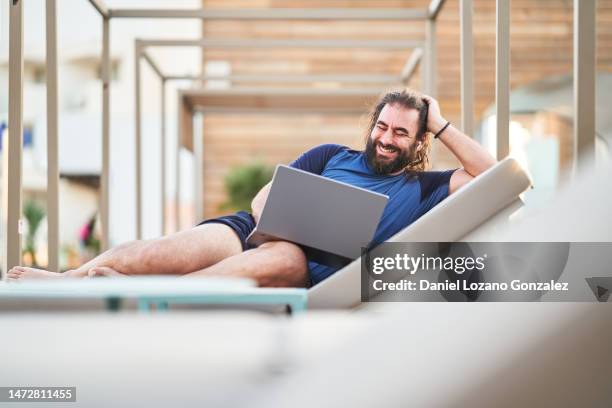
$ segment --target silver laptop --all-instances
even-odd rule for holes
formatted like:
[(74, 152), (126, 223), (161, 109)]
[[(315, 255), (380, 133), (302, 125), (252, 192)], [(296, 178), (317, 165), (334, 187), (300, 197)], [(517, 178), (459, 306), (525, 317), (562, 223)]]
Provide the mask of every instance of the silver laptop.
[(284, 165), (277, 165), (270, 191), (258, 224), (247, 239), (248, 244), (258, 245), (266, 241), (285, 240), (301, 245), (310, 259), (333, 266), (342, 266), (361, 256), (361, 248), (372, 240), (388, 198), (384, 195)]

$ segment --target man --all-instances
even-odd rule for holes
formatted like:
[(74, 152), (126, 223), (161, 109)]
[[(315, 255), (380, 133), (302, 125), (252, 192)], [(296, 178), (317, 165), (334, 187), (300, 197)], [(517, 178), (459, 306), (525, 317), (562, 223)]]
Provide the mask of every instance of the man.
[[(385, 94), (372, 110), (365, 151), (355, 151), (339, 145), (323, 145), (306, 152), (290, 165), (294, 167), (388, 195), (389, 199), (374, 237), (374, 243), (383, 242), (416, 220), (453, 192), (493, 165), (495, 161), (483, 147), (454, 127), (442, 117), (438, 103), (432, 98), (407, 90)], [(318, 283), (334, 273), (337, 269), (308, 260), (297, 245), (283, 241), (265, 243), (256, 248), (249, 248), (245, 240), (254, 227), (262, 211), (270, 188), (268, 183), (252, 201), (252, 214), (244, 212), (205, 221), (192, 229), (157, 239), (130, 242), (113, 248), (80, 267), (62, 274), (25, 267), (15, 267), (8, 272), (9, 280), (36, 278), (56, 279), (73, 277), (166, 274), (189, 276), (235, 276), (255, 279), (259, 286), (290, 286), (303, 287)], [(426, 171), (431, 138), (430, 133), (449, 148), (464, 168), (444, 171)]]

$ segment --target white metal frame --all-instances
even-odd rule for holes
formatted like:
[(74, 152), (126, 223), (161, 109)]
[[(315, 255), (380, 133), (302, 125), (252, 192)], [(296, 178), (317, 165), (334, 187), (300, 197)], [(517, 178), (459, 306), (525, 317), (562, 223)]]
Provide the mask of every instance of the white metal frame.
[[(179, 75), (165, 76), (157, 64), (146, 51), (147, 43), (137, 39), (135, 43), (135, 150), (136, 176), (136, 233), (137, 239), (142, 239), (142, 154), (141, 150), (142, 142), (141, 113), (141, 98), (140, 89), (141, 75), (140, 64), (142, 60), (146, 61), (158, 77), (160, 81), (161, 91), (161, 111), (160, 115), (161, 123), (161, 157), (160, 155), (161, 202), (162, 234), (166, 232), (167, 227), (166, 212), (166, 196), (167, 192), (166, 173), (167, 164), (166, 145), (166, 106), (167, 102), (166, 98), (167, 82), (173, 80), (196, 80), (201, 78), (197, 76), (187, 75)], [(176, 182), (175, 199), (177, 207), (175, 213), (175, 230), (179, 230), (180, 220), (180, 213), (178, 207), (180, 200), (180, 138), (177, 137), (176, 165), (175, 169), (176, 175)]]
[[(302, 19), (319, 20), (434, 20), (444, 1), (434, 0), (428, 10), (387, 9), (383, 10), (359, 9), (284, 9), (262, 10), (154, 10), (110, 9), (100, 0), (88, 0), (102, 18), (102, 164), (100, 206), (100, 216), (102, 231), (102, 250), (109, 247), (109, 214), (110, 102), (110, 19), (115, 18), (193, 18), (197, 19), (282, 20)], [(21, 195), (22, 121), (23, 25), (22, 6), (23, 0), (13, 0), (10, 7), (9, 119), (9, 151), (7, 204), (6, 253), (4, 271), (20, 263), (21, 258), (20, 237)], [(413, 48), (419, 45), (415, 42), (405, 41), (365, 41), (343, 40), (324, 41), (314, 40), (265, 40), (240, 42), (232, 40), (202, 40), (197, 41), (197, 46), (250, 47), (273, 47), (292, 46), (315, 47), (360, 47), (373, 46), (379, 48)], [(55, 252), (59, 252), (57, 235), (59, 199), (57, 189), (58, 178), (57, 169), (57, 110), (55, 105), (48, 113), (50, 151), (48, 157), (51, 168), (48, 176), (50, 188), (48, 201), (51, 211), (49, 215), (50, 229), (49, 246), (52, 265), (57, 261)], [(47, 50), (50, 56), (47, 60), (48, 69), (53, 74), (48, 77), (48, 100), (54, 105), (57, 99), (57, 53), (54, 0), (47, 3)], [(137, 203), (139, 214), (142, 202), (140, 185), (141, 161), (137, 157), (136, 166), (138, 196)], [(138, 155), (140, 142), (140, 105), (136, 101), (136, 139)], [(417, 58), (413, 68), (404, 70), (401, 79), (406, 83), (418, 62)], [(142, 237), (142, 224), (141, 215), (137, 214), (137, 237)], [(165, 81), (172, 79), (184, 79), (178, 76), (162, 77), (163, 96), (165, 100)], [(312, 79), (327, 80), (323, 77), (311, 78), (288, 79), (302, 81)], [(134, 71), (137, 78), (140, 74), (139, 61)], [(177, 183), (177, 214), (180, 200)], [(252, 80), (253, 78), (242, 77), (234, 80)], [(431, 60), (433, 53), (431, 48), (427, 53)], [(135, 88), (138, 96), (140, 89), (138, 83)], [(162, 140), (166, 132), (162, 129)], [(387, 77), (376, 79), (386, 81)], [(162, 176), (162, 186), (166, 186)], [(354, 76), (354, 80), (363, 80)]]
[(574, 105), (574, 159), (575, 169), (582, 169), (595, 158), (595, 148), (596, 130), (595, 126), (596, 96), (596, 0), (574, 0), (574, 53), (573, 57)]
[(421, 41), (415, 40), (361, 40), (341, 39), (331, 40), (309, 39), (148, 39), (141, 41), (148, 47), (173, 47), (186, 46), (199, 47), (203, 49), (208, 48), (222, 48), (226, 49), (241, 48), (256, 49), (279, 48), (355, 48), (361, 49), (363, 48), (382, 49), (408, 49), (418, 47), (422, 45)]
[(100, 215), (102, 234), (102, 239), (101, 246), (104, 251), (110, 247), (109, 237), (109, 231), (110, 195), (109, 191), (110, 175), (110, 93), (111, 73), (110, 50), (110, 19), (107, 15), (103, 15), (102, 58), (101, 72), (102, 82), (102, 168), (101, 183), (100, 208)]
[(510, 0), (496, 0), (496, 118), (497, 140), (497, 159), (501, 160), (510, 154), (509, 132), (510, 112), (510, 14)]
[[(322, 9), (308, 8), (274, 8), (272, 9), (151, 9), (111, 9), (107, 11), (112, 18), (150, 18), (173, 19), (180, 18), (210, 20), (338, 20), (421, 20), (428, 18), (428, 10), (396, 8), (378, 9), (365, 8), (361, 9), (357, 8), (346, 9), (342, 8), (326, 8)], [(435, 0), (431, 3), (442, 3)], [(430, 7), (430, 11), (436, 7)]]
[(46, 0), (46, 32), (47, 36), (46, 47), (47, 104), (47, 206), (48, 228), (48, 269), (53, 270), (59, 270), (59, 177), (58, 154), (58, 114), (57, 57), (56, 0)]
[(21, 260), (21, 241), (22, 183), (23, 103), (23, 66), (24, 62), (23, 51), (23, 2), (18, 0), (9, 2), (10, 13), (9, 18), (9, 119), (8, 127), (9, 133), (7, 150), (8, 154), (7, 174), (3, 176), (8, 179), (7, 190), (3, 195), (4, 206), (3, 211), (6, 211), (5, 240), (6, 249), (3, 269), (5, 273), (11, 268), (19, 264)]
[[(141, 152), (142, 140), (140, 83), (141, 77), (140, 63), (143, 58), (158, 76), (164, 88), (168, 80), (207, 80), (216, 79), (236, 81), (274, 82), (307, 82), (320, 81), (377, 83), (390, 85), (397, 84), (407, 85), (418, 66), (423, 54), (423, 43), (419, 41), (410, 41), (388, 40), (384, 41), (358, 40), (337, 40), (333, 41), (317, 40), (253, 40), (159, 39), (135, 39), (135, 125), (136, 205), (136, 239), (142, 239), (142, 165)], [(276, 48), (280, 47), (327, 48), (357, 48), (402, 49), (415, 46), (399, 76), (385, 75), (328, 75), (231, 75), (225, 76), (165, 75), (147, 51), (148, 47), (184, 47), (215, 48)], [(179, 107), (176, 161), (175, 216), (175, 229), (179, 230), (181, 225), (180, 212), (180, 161), (181, 135), (185, 133), (183, 113)], [(201, 178), (196, 166), (203, 164), (203, 158), (197, 155), (203, 153), (203, 148), (194, 151), (194, 159), (195, 183), (200, 182)], [(194, 207), (198, 216), (198, 209), (204, 209), (199, 187), (194, 187)], [(166, 224), (165, 215), (166, 184), (162, 180), (162, 231), (165, 231)], [(162, 169), (166, 168), (166, 155), (162, 153)], [(165, 147), (165, 129), (162, 129), (162, 142)], [(165, 91), (162, 91), (162, 106), (165, 106)]]
[(468, 135), (473, 135), (474, 131), (474, 97), (473, 74), (474, 43), (473, 38), (473, 0), (460, 0), (461, 49), (461, 66), (460, 70), (461, 74), (461, 124), (463, 132)]
[[(88, 0), (102, 18), (102, 192), (100, 198), (103, 250), (108, 247), (109, 194), (110, 68), (110, 19), (115, 18), (185, 18), (214, 20), (426, 20), (425, 48), (420, 51), (424, 59), (424, 90), (431, 95), (436, 96), (436, 20), (445, 0), (432, 0), (427, 10), (388, 9), (383, 10), (361, 9), (282, 9), (260, 10), (172, 10), (108, 9), (101, 0)], [(7, 175), (8, 188), (3, 198), (3, 214), (6, 220), (3, 272), (21, 262), (20, 233), (22, 177), (23, 41), (23, 0), (14, 0), (10, 2), (9, 43), (9, 128)], [(574, 88), (576, 161), (580, 167), (585, 161), (584, 156), (593, 156), (595, 133), (595, 0), (574, 0)], [(49, 175), (49, 245), (52, 263), (56, 262), (58, 213), (57, 174), (57, 108), (53, 107), (57, 99), (57, 52), (55, 20), (55, 0), (47, 0), (47, 37), (48, 103)], [(496, 61), (497, 154), (500, 159), (509, 153), (509, 28), (510, 0), (497, 0)], [(349, 47), (379, 46), (383, 48), (415, 48), (419, 45), (410, 41), (373, 41), (337, 40), (330, 41), (302, 40), (217, 40), (203, 39), (192, 42), (198, 46), (236, 47), (240, 46), (273, 47), (291, 46), (326, 47), (338, 46)], [(471, 32), (471, 0), (461, 0), (462, 30), (462, 113), (463, 127), (467, 131), (473, 118), (473, 42)], [(166, 81), (176, 79), (219, 79), (213, 76), (205, 77), (163, 75), (157, 70), (162, 80), (162, 144), (165, 139), (165, 115)], [(414, 50), (402, 72), (401, 79), (405, 84), (414, 70), (411, 60), (416, 58)], [(267, 81), (265, 77), (244, 75), (223, 78), (236, 81)], [(288, 81), (331, 81), (331, 77), (306, 76), (301, 78), (284, 78)], [(366, 81), (361, 76), (347, 79), (339, 77), (335, 81)], [(384, 82), (390, 78), (372, 77), (368, 82)], [(162, 176), (162, 190), (165, 190), (165, 180)], [(162, 173), (166, 164), (162, 157)], [(140, 112), (138, 107), (135, 114), (139, 118)]]

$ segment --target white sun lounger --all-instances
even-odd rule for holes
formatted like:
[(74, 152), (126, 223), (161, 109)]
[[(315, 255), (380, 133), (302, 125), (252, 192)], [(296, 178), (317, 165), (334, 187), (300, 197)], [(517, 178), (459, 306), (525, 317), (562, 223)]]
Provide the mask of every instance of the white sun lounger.
[[(516, 207), (521, 201), (519, 196), (532, 185), (531, 179), (515, 159), (507, 158), (498, 163), (450, 196), (408, 227), (391, 237), (387, 242), (452, 242), (460, 240), (480, 226), (500, 214), (506, 214), (507, 209)], [(308, 308), (351, 308), (359, 305), (361, 301), (361, 257), (354, 261), (327, 279), (308, 290)]]
[[(361, 298), (360, 282), (361, 260), (357, 259), (321, 283), (307, 291), (307, 300), (303, 289), (283, 289), (235, 288), (211, 293), (206, 282), (201, 282), (204, 287), (190, 287), (187, 294), (182, 287), (178, 292), (167, 286), (160, 292), (142, 293), (143, 289), (139, 283), (138, 293), (132, 293), (132, 289), (124, 287), (130, 282), (113, 282), (111, 293), (104, 281), (73, 283), (78, 286), (95, 286), (95, 292), (86, 288), (58, 291), (58, 286), (40, 288), (34, 283), (16, 288), (0, 287), (0, 300), (10, 300), (18, 296), (20, 301), (38, 299), (44, 303), (53, 300), (64, 300), (71, 304), (85, 299), (97, 301), (104, 300), (137, 298), (140, 310), (148, 310), (151, 304), (159, 305), (165, 302), (226, 305), (265, 304), (291, 304), (294, 313), (302, 311), (307, 304), (308, 308), (351, 308), (359, 305)], [(411, 225), (391, 238), (388, 242), (450, 242), (459, 240), (487, 221), (506, 213), (520, 201), (519, 195), (531, 186), (531, 180), (515, 160), (508, 158), (500, 162), (449, 197)]]

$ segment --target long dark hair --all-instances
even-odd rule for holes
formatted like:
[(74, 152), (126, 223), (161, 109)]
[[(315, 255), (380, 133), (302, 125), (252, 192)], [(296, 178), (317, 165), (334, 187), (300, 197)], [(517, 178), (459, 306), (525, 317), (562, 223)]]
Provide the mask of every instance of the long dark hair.
[(428, 105), (419, 92), (408, 89), (403, 90), (392, 91), (381, 96), (370, 112), (369, 121), (366, 137), (366, 143), (369, 138), (377, 122), (381, 112), (386, 105), (397, 105), (406, 109), (413, 109), (417, 110), (419, 114), (418, 121), (418, 130), (416, 136), (416, 142), (421, 141), (421, 147), (415, 151), (415, 158), (410, 162), (406, 168), (407, 171), (422, 171), (427, 169), (429, 165), (429, 156), (431, 145), (431, 133), (427, 131), (427, 127)]

